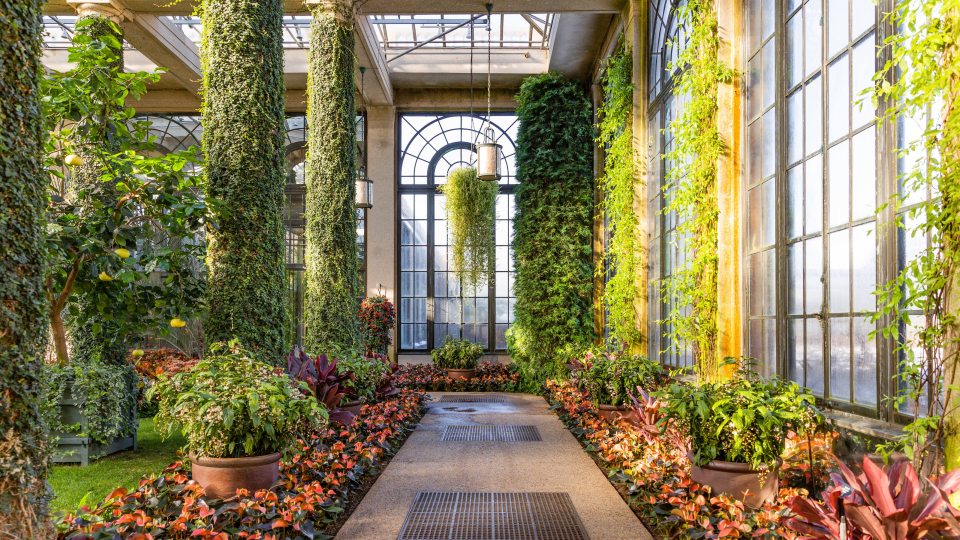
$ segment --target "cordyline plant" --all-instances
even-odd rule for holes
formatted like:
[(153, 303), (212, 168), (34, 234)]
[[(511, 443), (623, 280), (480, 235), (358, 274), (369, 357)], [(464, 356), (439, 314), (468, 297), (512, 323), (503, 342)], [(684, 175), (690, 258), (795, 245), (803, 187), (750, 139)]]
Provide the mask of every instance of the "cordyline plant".
[(337, 374), (338, 359), (329, 359), (326, 354), (311, 358), (301, 347), (294, 347), (287, 357), (286, 371), (290, 378), (296, 381), (304, 383), (318, 402), (324, 405), (329, 413), (329, 421), (348, 426), (353, 422), (355, 415), (339, 407), (346, 393), (346, 387), (343, 383), (350, 379), (351, 374)]
[(861, 474), (857, 474), (837, 459), (838, 472), (830, 473), (834, 484), (823, 493), (823, 503), (804, 497), (794, 497), (787, 503), (796, 515), (785, 520), (789, 527), (811, 539), (894, 540), (943, 539), (960, 537), (960, 512), (950, 504), (949, 497), (960, 488), (960, 471), (955, 471), (931, 480), (921, 478), (908, 460), (901, 460), (884, 469), (873, 463), (868, 457), (863, 457)]
[[(126, 98), (144, 95), (147, 84), (158, 81), (161, 73), (125, 73), (114, 68), (122, 53), (120, 41), (112, 33), (83, 33), (87, 24), (114, 24), (101, 18), (84, 18), (77, 22), (78, 33), (69, 51), (70, 71), (48, 73), (42, 83), (42, 104), (47, 136), (45, 167), (50, 176), (47, 233), (48, 269), (45, 287), (57, 361), (65, 365), (69, 360), (64, 319), (65, 308), (74, 327), (88, 328), (102, 340), (117, 341), (146, 330), (161, 332), (169, 328), (166, 321), (188, 317), (200, 308), (204, 282), (201, 270), (205, 246), (196, 236), (206, 220), (206, 206), (201, 196), (201, 177), (191, 172), (200, 159), (195, 149), (159, 155), (149, 131), (150, 122), (134, 119), (135, 110), (124, 105)], [(110, 332), (101, 332), (101, 326), (109, 326)], [(75, 300), (83, 297), (82, 310)]]

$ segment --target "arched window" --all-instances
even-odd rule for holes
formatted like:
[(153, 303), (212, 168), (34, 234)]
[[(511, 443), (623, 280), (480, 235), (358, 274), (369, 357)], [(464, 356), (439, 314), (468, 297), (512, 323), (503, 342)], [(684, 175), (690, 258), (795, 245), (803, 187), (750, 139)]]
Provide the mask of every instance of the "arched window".
[(492, 120), (499, 142), (503, 147), (502, 175), (496, 211), (496, 270), (491, 283), (461, 293), (460, 284), (451, 268), (450, 241), (446, 218), (445, 197), (436, 191), (453, 169), (474, 165), (472, 146), (481, 137), (485, 119), (467, 114), (403, 114), (399, 120), (399, 216), (400, 238), (399, 252), (400, 298), (399, 310), (400, 351), (427, 351), (441, 344), (447, 335), (475, 341), (491, 351), (506, 350), (505, 332), (513, 320), (514, 294), (512, 248), (514, 204), (513, 188), (516, 184), (515, 145), (518, 123), (514, 114), (494, 114)]

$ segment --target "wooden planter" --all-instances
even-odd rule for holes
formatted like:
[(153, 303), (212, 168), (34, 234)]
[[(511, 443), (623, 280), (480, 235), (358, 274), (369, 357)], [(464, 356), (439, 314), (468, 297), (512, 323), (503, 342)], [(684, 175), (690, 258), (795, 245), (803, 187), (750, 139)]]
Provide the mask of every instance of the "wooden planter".
[[(62, 432), (54, 434), (57, 439), (57, 447), (53, 454), (52, 461), (56, 463), (75, 463), (86, 467), (90, 462), (105, 456), (129, 449), (136, 450), (137, 446), (137, 426), (136, 389), (133, 385), (130, 390), (128, 420), (132, 428), (132, 434), (115, 438), (104, 443), (99, 442), (88, 436), (82, 437), (70, 432)], [(78, 402), (73, 396), (72, 387), (65, 392), (60, 405), (60, 425), (80, 425), (80, 433), (89, 432), (89, 420), (83, 413)]]
[(207, 496), (223, 499), (235, 496), (237, 489), (247, 489), (252, 493), (257, 490), (270, 488), (279, 478), (279, 453), (261, 456), (234, 458), (215, 458), (197, 457), (190, 452), (193, 479), (204, 488)]
[(476, 374), (476, 369), (446, 369), (445, 371), (447, 376), (453, 380), (468, 380), (474, 378)]
[(597, 405), (599, 415), (608, 422), (613, 423), (622, 416), (626, 416), (630, 410), (630, 408), (626, 406), (618, 406), (602, 404)]
[(692, 455), (691, 460), (691, 478), (698, 483), (711, 487), (713, 494), (725, 494), (742, 501), (748, 506), (756, 508), (762, 506), (765, 502), (773, 500), (778, 491), (778, 479), (779, 465), (763, 472), (752, 469), (749, 464), (715, 460), (702, 467), (692, 464)]

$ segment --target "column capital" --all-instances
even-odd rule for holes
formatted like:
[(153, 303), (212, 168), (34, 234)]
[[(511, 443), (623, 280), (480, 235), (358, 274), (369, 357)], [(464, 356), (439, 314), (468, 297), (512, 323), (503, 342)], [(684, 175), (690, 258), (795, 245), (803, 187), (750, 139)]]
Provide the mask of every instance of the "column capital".
[(79, 16), (99, 16), (107, 18), (115, 23), (119, 24), (133, 19), (133, 14), (120, 3), (116, 0), (67, 0), (68, 5), (74, 8)]
[(358, 1), (352, 0), (304, 0), (305, 5), (312, 11), (328, 12), (333, 14), (338, 20), (352, 24), (356, 14)]

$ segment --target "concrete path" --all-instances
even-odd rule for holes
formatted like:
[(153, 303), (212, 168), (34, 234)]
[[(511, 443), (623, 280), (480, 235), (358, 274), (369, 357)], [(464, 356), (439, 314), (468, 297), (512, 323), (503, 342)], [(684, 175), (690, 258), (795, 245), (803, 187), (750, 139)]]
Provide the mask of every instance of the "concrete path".
[[(591, 540), (648, 539), (652, 538), (604, 475), (541, 397), (523, 394), (481, 394), (485, 396), (503, 396), (504, 403), (448, 403), (439, 401), (445, 393), (434, 392), (428, 412), (337, 535), (336, 540), (396, 540), (409, 510), (418, 492), (559, 492), (568, 493)], [(542, 442), (442, 442), (445, 427), (457, 425), (533, 425), (539, 430)], [(478, 395), (450, 393), (451, 396)]]

